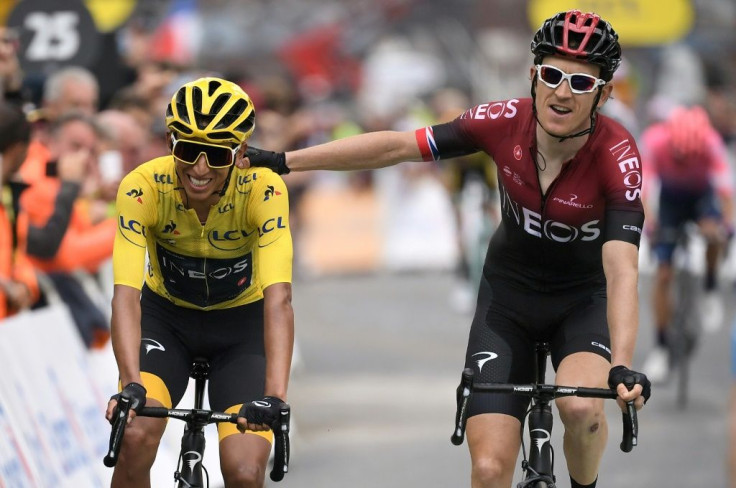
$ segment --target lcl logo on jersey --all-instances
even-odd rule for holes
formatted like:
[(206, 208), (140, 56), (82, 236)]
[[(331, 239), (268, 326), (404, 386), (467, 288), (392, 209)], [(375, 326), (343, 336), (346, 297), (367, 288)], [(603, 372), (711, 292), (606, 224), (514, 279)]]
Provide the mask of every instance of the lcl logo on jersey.
[(488, 118), (494, 120), (502, 116), (509, 119), (515, 117), (518, 111), (516, 106), (520, 101), (517, 99), (512, 99), (505, 102), (484, 103), (470, 109), (465, 112), (461, 117), (479, 120)]
[(154, 181), (161, 184), (168, 185), (173, 185), (174, 183), (173, 179), (171, 175), (172, 174), (164, 174), (154, 173)]
[(626, 139), (608, 149), (616, 158), (620, 171), (623, 175), (623, 182), (627, 190), (625, 195), (627, 200), (633, 201), (640, 197), (641, 193), (641, 187), (642, 179), (640, 162), (638, 156), (632, 151), (632, 145), (628, 139)]
[(257, 180), (257, 172), (244, 175), (238, 175), (236, 179), (236, 191), (242, 194), (248, 194), (251, 190), (249, 184), (256, 180)]
[(245, 247), (247, 243), (247, 238), (255, 232), (255, 229), (249, 231), (245, 229), (232, 229), (228, 230), (214, 229), (208, 235), (208, 242), (216, 249), (227, 251), (234, 251)]
[(145, 247), (145, 244), (139, 244), (140, 238), (136, 236), (146, 237), (146, 227), (136, 220), (128, 218), (121, 214), (118, 220), (118, 227), (122, 236), (131, 243), (139, 247)]

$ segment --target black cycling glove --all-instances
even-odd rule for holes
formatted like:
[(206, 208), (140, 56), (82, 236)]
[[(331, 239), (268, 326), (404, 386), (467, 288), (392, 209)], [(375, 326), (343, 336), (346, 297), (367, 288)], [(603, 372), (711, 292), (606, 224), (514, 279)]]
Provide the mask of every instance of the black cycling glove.
[(609, 373), (608, 384), (611, 389), (616, 389), (618, 385), (622, 383), (630, 390), (637, 384), (642, 385), (642, 394), (645, 404), (651, 394), (651, 384), (646, 375), (629, 369), (621, 365), (619, 365), (612, 368)]
[(248, 423), (268, 425), (272, 428), (279, 419), (281, 406), (284, 402), (279, 398), (271, 396), (266, 396), (261, 400), (257, 400), (243, 404), (239, 411), (238, 416), (246, 419)]
[(264, 167), (269, 168), (280, 175), (287, 174), (291, 171), (287, 166), (284, 152), (274, 152), (261, 149), (252, 146), (248, 146), (246, 150), (246, 155), (249, 159), (251, 166)]
[(138, 413), (145, 405), (147, 391), (144, 386), (138, 383), (130, 383), (123, 388), (121, 392), (111, 396), (110, 400), (115, 400), (119, 403), (115, 408), (115, 412), (117, 412), (120, 405), (120, 398), (123, 397), (130, 400), (131, 409)]

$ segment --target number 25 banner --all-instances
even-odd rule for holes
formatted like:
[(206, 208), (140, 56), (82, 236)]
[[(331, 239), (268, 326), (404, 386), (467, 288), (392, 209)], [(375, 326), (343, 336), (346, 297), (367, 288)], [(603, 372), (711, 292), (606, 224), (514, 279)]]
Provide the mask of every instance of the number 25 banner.
[(19, 56), (22, 67), (26, 73), (39, 73), (46, 74), (50, 71), (66, 65), (84, 66), (89, 68), (94, 65), (100, 55), (100, 31), (112, 30), (113, 24), (116, 28), (130, 13), (135, 5), (135, 0), (53, 0), (19, 0), (10, 11), (5, 25), (17, 31), (20, 37), (20, 48)]

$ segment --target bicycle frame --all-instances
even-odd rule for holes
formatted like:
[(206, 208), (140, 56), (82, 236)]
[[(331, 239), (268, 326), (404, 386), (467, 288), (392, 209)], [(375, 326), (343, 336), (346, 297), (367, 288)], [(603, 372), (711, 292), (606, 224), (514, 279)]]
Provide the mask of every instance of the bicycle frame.
[[(474, 392), (490, 392), (514, 394), (531, 397), (532, 405), (528, 413), (528, 432), (532, 445), (527, 458), (523, 442), (524, 426), (523, 421), (521, 428), (524, 479), (516, 488), (555, 488), (553, 448), (550, 441), (553, 423), (553, 416), (550, 403), (557, 398), (569, 396), (616, 399), (617, 395), (616, 390), (595, 388), (573, 387), (545, 384), (547, 357), (549, 353), (549, 343), (538, 343), (536, 347), (536, 380), (533, 384), (474, 383), (474, 371), (468, 367), (463, 371), (458, 389), (456, 424), (451, 440), (454, 445), (459, 445), (463, 442), (470, 398)], [(627, 402), (627, 412), (623, 413), (623, 434), (620, 449), (625, 452), (630, 452), (637, 443), (638, 431), (638, 420), (633, 402)]]
[[(237, 423), (238, 415), (203, 409), (204, 395), (209, 369), (207, 361), (195, 358), (190, 375), (195, 381), (195, 394), (194, 409), (168, 409), (164, 407), (145, 407), (136, 415), (159, 418), (174, 418), (187, 422), (182, 437), (179, 459), (174, 475), (178, 488), (201, 488), (209, 486), (209, 478), (206, 469), (202, 463), (206, 443), (204, 429), (208, 424), (224, 422)], [(281, 481), (288, 468), (290, 449), (289, 440), (290, 408), (289, 404), (282, 404), (279, 421), (273, 430), (274, 434), (275, 457), (270, 476), (271, 480), (276, 482)], [(120, 398), (121, 405), (113, 425), (110, 440), (110, 449), (104, 459), (105, 466), (111, 467), (116, 465), (130, 407), (129, 399)]]

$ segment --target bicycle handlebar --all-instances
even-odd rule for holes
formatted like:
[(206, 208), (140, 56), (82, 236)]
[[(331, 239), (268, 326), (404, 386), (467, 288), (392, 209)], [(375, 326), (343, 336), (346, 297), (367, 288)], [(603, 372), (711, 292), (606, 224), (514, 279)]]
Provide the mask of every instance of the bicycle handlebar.
[[(290, 451), (289, 433), (290, 429), (290, 406), (284, 402), (281, 406), (279, 419), (273, 426), (275, 449), (273, 466), (270, 475), (271, 480), (275, 482), (281, 481), (288, 470)], [(238, 414), (195, 409), (168, 409), (164, 407), (143, 407), (137, 415), (146, 417), (163, 418), (175, 418), (183, 421), (196, 420), (206, 421), (207, 424), (225, 422), (237, 424)], [(114, 467), (117, 463), (130, 408), (130, 399), (120, 398), (120, 407), (116, 409), (117, 415), (112, 424), (109, 448), (108, 452), (103, 461), (104, 465), (108, 467)]]
[[(467, 418), (469, 401), (474, 391), (505, 393), (521, 395), (531, 397), (544, 398), (549, 400), (562, 397), (571, 396), (611, 399), (616, 399), (618, 395), (615, 390), (611, 389), (580, 387), (573, 387), (544, 384), (522, 384), (482, 383), (474, 384), (474, 371), (467, 367), (462, 374), (460, 384), (457, 391), (457, 402), (456, 427), (451, 437), (451, 442), (455, 445), (461, 445), (464, 439)], [(631, 400), (627, 404), (627, 411), (622, 413), (623, 431), (620, 449), (624, 452), (629, 452), (637, 445), (638, 431), (638, 419), (636, 410)]]
[(129, 412), (131, 406), (130, 399), (121, 396), (118, 401), (118, 407), (115, 411), (117, 417), (113, 420), (109, 444), (108, 454), (104, 457), (103, 462), (106, 467), (112, 467), (116, 465), (119, 453), (120, 450)]

